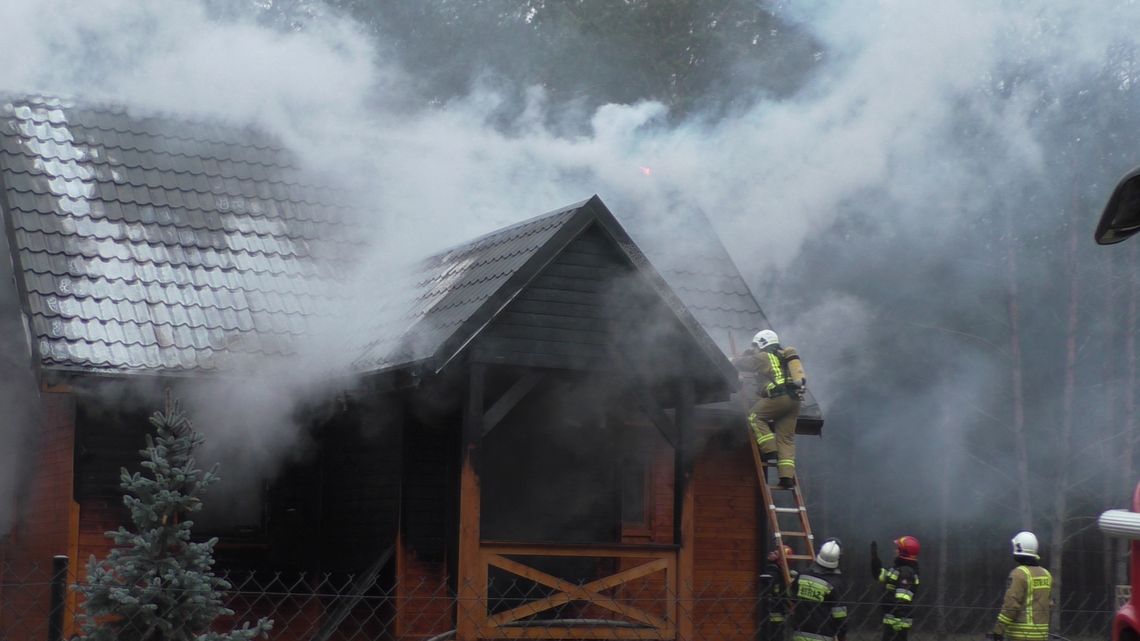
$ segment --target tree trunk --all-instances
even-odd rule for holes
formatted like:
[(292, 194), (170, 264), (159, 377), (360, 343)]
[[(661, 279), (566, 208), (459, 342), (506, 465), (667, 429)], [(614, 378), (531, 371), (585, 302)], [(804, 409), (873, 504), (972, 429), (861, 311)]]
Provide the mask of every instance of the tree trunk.
[(1029, 493), (1029, 463), (1025, 431), (1023, 381), (1021, 347), (1017, 252), (1012, 213), (1006, 213), (1007, 265), (1007, 286), (1010, 347), (1010, 361), (1014, 446), (1018, 487), (1018, 507), (1022, 528), (1029, 530), (1032, 526), (1032, 512), (1031, 497)]
[[(1053, 578), (1053, 597), (1058, 606), (1052, 609), (1052, 630), (1060, 630), (1061, 609), (1063, 588), (1064, 548), (1068, 510), (1068, 497), (1072, 475), (1072, 468), (1076, 463), (1072, 459), (1073, 448), (1071, 440), (1074, 421), (1074, 405), (1076, 396), (1077, 334), (1079, 327), (1078, 303), (1079, 290), (1077, 260), (1078, 248), (1077, 226), (1070, 222), (1066, 272), (1068, 283), (1067, 319), (1065, 337), (1065, 361), (1061, 429), (1058, 441), (1060, 455), (1056, 473), (1057, 484), (1054, 493), (1054, 504), (1049, 568)], [(1074, 206), (1073, 214), (1080, 210)]]
[(948, 512), (950, 508), (950, 489), (951, 477), (950, 456), (942, 456), (941, 461), (940, 504), (938, 558), (938, 567), (936, 581), (937, 623), (936, 638), (940, 640), (947, 638), (949, 632), (947, 626), (948, 621), (945, 606), (947, 599), (947, 579), (949, 563), (949, 552), (948, 547), (950, 538)]
[[(1128, 302), (1127, 321), (1124, 329), (1125, 341), (1125, 364), (1128, 382), (1124, 392), (1124, 437), (1121, 445), (1122, 465), (1119, 466), (1122, 476), (1120, 487), (1130, 489), (1136, 482), (1133, 469), (1134, 461), (1133, 446), (1136, 429), (1136, 405), (1137, 367), (1135, 335), (1138, 329), (1138, 300), (1135, 274), (1138, 267), (1138, 254), (1136, 242), (1129, 246), (1129, 255), (1127, 273)], [(1121, 540), (1117, 560), (1117, 583), (1123, 584), (1128, 582), (1127, 551), (1127, 543)], [(1129, 491), (1126, 496), (1132, 496)]]
[[(1118, 441), (1116, 437), (1122, 429), (1117, 416), (1117, 353), (1116, 342), (1121, 324), (1118, 318), (1117, 295), (1117, 268), (1116, 252), (1107, 252), (1105, 255), (1107, 288), (1105, 306), (1105, 318), (1108, 319), (1106, 342), (1106, 382), (1105, 397), (1106, 417), (1105, 424), (1106, 428), (1101, 447), (1101, 457), (1109, 469), (1102, 477), (1102, 496), (1111, 501), (1119, 495), (1115, 475), (1110, 471), (1119, 466)], [(1102, 585), (1106, 585), (1110, 595), (1114, 592), (1116, 582), (1114, 574), (1115, 562), (1115, 541), (1110, 537), (1102, 537)]]

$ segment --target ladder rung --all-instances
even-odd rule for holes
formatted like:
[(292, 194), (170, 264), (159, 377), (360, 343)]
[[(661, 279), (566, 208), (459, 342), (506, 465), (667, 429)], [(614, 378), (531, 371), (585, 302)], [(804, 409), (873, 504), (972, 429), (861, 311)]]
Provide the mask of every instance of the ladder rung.
[(770, 510), (771, 509), (778, 513), (797, 513), (805, 509), (803, 508), (792, 508), (778, 507), (770, 506)]
[(792, 554), (794, 555), (787, 555), (786, 558), (792, 560), (814, 560), (814, 557), (807, 555), (798, 555)]
[(783, 536), (798, 537), (806, 537), (809, 535), (805, 532), (799, 531), (781, 531), (779, 534)]

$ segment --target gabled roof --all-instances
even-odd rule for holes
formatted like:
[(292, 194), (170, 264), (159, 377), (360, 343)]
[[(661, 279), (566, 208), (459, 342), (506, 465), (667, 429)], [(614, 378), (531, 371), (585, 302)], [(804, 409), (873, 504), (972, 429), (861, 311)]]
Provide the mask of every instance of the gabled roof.
[[(293, 354), (295, 338), (316, 329), (343, 277), (336, 257), (348, 255), (364, 235), (343, 212), (350, 206), (339, 193), (301, 168), (297, 159), (272, 138), (257, 130), (175, 117), (135, 115), (119, 107), (69, 103), (51, 98), (0, 101), (0, 207), (10, 251), (38, 362), (47, 369), (123, 373), (166, 373), (224, 369), (237, 357)], [(600, 223), (651, 280), (707, 354), (722, 360), (768, 322), (706, 219), (695, 213), (670, 234), (654, 233), (654, 219), (631, 216), (622, 220), (650, 257), (646, 257), (596, 197), (492, 233), (429, 258), (376, 296), (373, 326), (364, 329), (353, 367), (360, 371), (376, 371), (416, 363), (440, 368), (489, 320), (531, 272), (590, 221)]]
[(449, 362), (522, 291), (559, 252), (592, 224), (598, 225), (672, 312), (724, 378), (735, 381), (737, 376), (722, 351), (658, 273), (597, 195), (589, 199), (492, 233), (429, 258), (419, 264), (413, 286), (405, 289), (401, 297), (384, 305), (386, 310), (407, 310), (402, 314), (381, 313), (381, 321), (370, 335), (377, 336), (362, 351), (353, 368), (362, 371), (374, 371), (401, 366), (413, 362), (423, 362), (435, 373)]

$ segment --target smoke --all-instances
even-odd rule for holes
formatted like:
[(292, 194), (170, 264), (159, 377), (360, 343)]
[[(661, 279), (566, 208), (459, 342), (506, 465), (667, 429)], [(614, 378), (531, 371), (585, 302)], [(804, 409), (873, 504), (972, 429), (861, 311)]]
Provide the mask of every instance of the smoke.
[[(877, 501), (900, 506), (883, 513), (881, 529), (931, 522), (937, 508), (928, 500), (945, 480), (928, 471), (946, 459), (955, 482), (1007, 487), (989, 451), (1007, 447), (1009, 376), (1006, 248), (1013, 245), (1024, 298), (1027, 388), (1057, 390), (1056, 281), (1060, 261), (1048, 244), (1065, 224), (1091, 228), (1096, 191), (1136, 160), (1129, 141), (1112, 135), (1110, 116), (1134, 108), (1132, 58), (1120, 53), (1140, 15), (1140, 5), (1067, 1), (1034, 8), (1018, 2), (775, 2), (770, 9), (814, 44), (817, 59), (780, 96), (763, 93), (729, 111), (677, 115), (652, 97), (590, 109), (557, 101), (543, 87), (519, 87), (489, 69), (458, 96), (427, 103), (413, 74), (393, 63), (393, 45), (331, 9), (310, 10), (292, 31), (266, 23), (257, 5), (114, 0), (86, 3), (14, 1), (0, 7), (8, 51), (19, 52), (20, 63), (0, 67), (0, 90), (53, 93), (128, 104), (131, 108), (257, 124), (279, 135), (310, 168), (346, 185), (355, 213), (375, 231), (357, 286), (412, 258), (598, 192), (616, 213), (640, 217), (634, 237), (686, 251), (676, 226), (697, 208), (707, 214), (786, 342), (798, 347), (829, 420), (828, 441), (804, 444), (803, 471), (826, 470), (848, 448), (859, 461), (893, 460), (886, 477), (863, 473), (875, 489), (853, 504), (872, 511)], [(275, 461), (304, 442), (292, 418), (299, 393), (329, 368), (314, 348), (273, 391), (204, 390), (197, 403), (228, 447), (264, 449), (260, 458)], [(968, 521), (1006, 509), (1012, 493), (986, 490), (954, 511), (953, 520)], [(1080, 218), (1061, 200), (1077, 169), (1084, 191)], [(1045, 398), (1028, 423), (1056, 425), (1057, 403)], [(367, 323), (369, 310), (350, 305), (335, 317), (356, 328)], [(829, 481), (857, 471), (846, 463), (827, 473)], [(1004, 236), (1003, 215), (1016, 217), (1014, 237)], [(275, 364), (250, 364), (253, 372), (280, 371)]]

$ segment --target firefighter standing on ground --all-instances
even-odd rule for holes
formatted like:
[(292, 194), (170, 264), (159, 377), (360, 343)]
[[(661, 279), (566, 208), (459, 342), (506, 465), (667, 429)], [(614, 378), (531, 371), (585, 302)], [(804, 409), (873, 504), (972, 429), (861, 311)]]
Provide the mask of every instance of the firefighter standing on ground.
[(790, 594), (794, 602), (792, 617), (792, 641), (846, 641), (847, 608), (839, 601), (844, 593), (843, 576), (838, 568), (841, 551), (840, 541), (828, 538), (821, 546), (811, 567), (798, 575), (791, 585)]
[(906, 641), (913, 622), (913, 605), (919, 584), (918, 556), (920, 549), (919, 541), (913, 536), (904, 536), (895, 540), (897, 554), (891, 568), (884, 567), (878, 556), (877, 543), (871, 542), (871, 575), (882, 584), (884, 591), (881, 598), (882, 620), (882, 641)]
[(1018, 564), (1010, 573), (1002, 607), (993, 630), (993, 638), (997, 641), (1005, 639), (1020, 641), (1047, 641), (1049, 635), (1052, 583), (1051, 575), (1045, 568), (1041, 567), (1036, 536), (1032, 532), (1024, 531), (1017, 534), (1011, 541), (1013, 555)]
[[(760, 576), (761, 599), (764, 617), (760, 629), (760, 641), (783, 641), (786, 637), (786, 619), (788, 611), (788, 592), (780, 561), (780, 555), (778, 550), (772, 550), (767, 556), (767, 562)], [(795, 553), (790, 546), (784, 545), (784, 553), (785, 557)], [(791, 575), (796, 577), (796, 571), (790, 570)]]
[(779, 486), (786, 489), (793, 487), (795, 482), (795, 457), (794, 434), (806, 383), (803, 367), (795, 349), (790, 347), (782, 348), (775, 331), (764, 329), (755, 334), (750, 347), (740, 356), (733, 359), (733, 363), (739, 370), (756, 374), (760, 397), (748, 413), (748, 423), (761, 451), (764, 461), (776, 461), (780, 479)]

